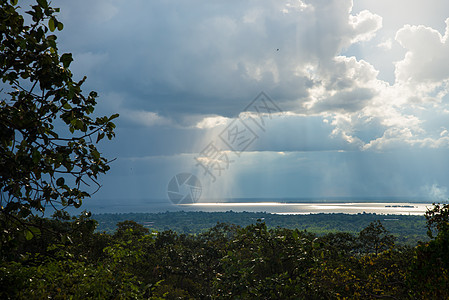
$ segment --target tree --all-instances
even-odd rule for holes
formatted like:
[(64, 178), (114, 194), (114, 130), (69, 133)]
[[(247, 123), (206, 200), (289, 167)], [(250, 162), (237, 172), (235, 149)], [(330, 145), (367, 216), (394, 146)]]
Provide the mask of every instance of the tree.
[[(29, 16), (22, 15), (18, 0), (0, 0), (0, 77), (2, 82), (0, 88), (0, 221), (5, 222), (12, 219), (16, 222), (39, 212), (43, 213), (49, 205), (57, 210), (70, 206), (79, 207), (83, 199), (89, 196), (99, 188), (98, 175), (109, 170), (109, 161), (101, 155), (97, 149), (96, 144), (105, 137), (109, 139), (113, 138), (115, 125), (112, 121), (119, 114), (93, 118), (96, 103), (97, 93), (91, 92), (87, 95), (83, 94), (81, 87), (86, 79), (75, 81), (69, 67), (73, 59), (70, 53), (59, 55), (54, 30), (63, 30), (63, 25), (55, 16), (59, 9), (50, 7), (46, 0), (39, 0), (26, 12)], [(29, 24), (25, 21), (30, 19)]]
[(372, 222), (365, 228), (359, 233), (359, 241), (361, 244), (361, 248), (365, 251), (369, 253), (373, 252), (377, 255), (382, 251), (388, 250), (390, 248), (394, 245), (395, 237), (389, 234), (380, 221)]
[(419, 298), (426, 299), (449, 299), (449, 204), (437, 204), (433, 203), (433, 208), (429, 208), (425, 214), (427, 223), (428, 234), (431, 239), (429, 242), (419, 244), (416, 248), (416, 254), (410, 267), (409, 284), (414, 290), (415, 295)]
[(427, 229), (428, 229), (427, 233), (430, 238), (436, 238), (435, 234), (442, 236), (449, 233), (449, 204), (437, 204), (433, 203), (433, 208), (427, 210), (425, 215), (427, 224)]
[(114, 237), (123, 240), (136, 240), (140, 238), (149, 233), (149, 229), (144, 227), (143, 225), (137, 223), (137, 222), (129, 220), (125, 220), (127, 221), (119, 222), (117, 225), (117, 230), (114, 235)]

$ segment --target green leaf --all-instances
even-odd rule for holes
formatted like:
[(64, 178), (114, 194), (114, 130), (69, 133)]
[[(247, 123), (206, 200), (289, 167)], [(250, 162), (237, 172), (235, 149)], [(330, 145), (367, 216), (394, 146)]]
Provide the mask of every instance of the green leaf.
[(24, 232), (26, 240), (30, 240), (34, 237), (33, 233), (29, 230), (27, 230), (29, 229), (25, 230), (25, 232)]
[(103, 133), (99, 133), (97, 137), (96, 143), (97, 143), (102, 139), (104, 138), (105, 134)]
[(65, 182), (65, 181), (63, 177), (61, 177), (57, 179), (56, 184), (58, 186), (63, 186)]
[(39, 228), (35, 227), (29, 227), (29, 230), (34, 234), (32, 235), (37, 236), (41, 235), (41, 230)]
[(30, 240), (34, 238), (35, 236), (39, 236), (41, 233), (40, 229), (39, 229), (35, 227), (28, 227), (24, 232), (24, 233), (26, 240)]
[(57, 48), (55, 40), (53, 40), (47, 39), (48, 45), (52, 48), (49, 50), (54, 50), (50, 52), (55, 53), (55, 49), (57, 49)]
[(100, 153), (96, 150), (92, 150), (91, 152), (94, 158), (98, 160), (100, 157)]
[(112, 120), (120, 116), (119, 115), (118, 113), (115, 114), (114, 114), (108, 119), (111, 120)]
[(81, 130), (83, 128), (84, 124), (84, 122), (82, 120), (78, 119), (76, 119), (75, 124), (75, 128), (79, 130)]
[(43, 8), (48, 8), (48, 4), (46, 0), (37, 0), (38, 4)]
[(55, 24), (55, 20), (54, 18), (50, 18), (48, 22), (49, 30), (52, 32), (54, 32), (56, 28)]
[(62, 62), (64, 67), (64, 68), (68, 68), (70, 65), (70, 64), (73, 60), (72, 54), (70, 53), (65, 53), (60, 57), (60, 62)]
[(63, 23), (59, 22), (57, 23), (57, 27), (59, 31), (63, 30)]
[(36, 149), (34, 149), (32, 155), (32, 159), (35, 164), (36, 164), (40, 161), (41, 157), (41, 156), (40, 152)]
[(18, 0), (10, 0), (10, 3), (14, 6), (18, 4)]

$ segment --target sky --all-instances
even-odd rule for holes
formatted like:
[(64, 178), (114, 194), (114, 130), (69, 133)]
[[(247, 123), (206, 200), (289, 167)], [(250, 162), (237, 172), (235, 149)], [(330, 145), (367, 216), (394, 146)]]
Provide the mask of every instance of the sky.
[(76, 79), (87, 75), (84, 91), (96, 90), (99, 94), (97, 114), (119, 113), (115, 140), (98, 146), (107, 158), (116, 158), (109, 173), (101, 177), (102, 189), (92, 197), (98, 201), (131, 201), (138, 199), (168, 199), (167, 191), (170, 180), (177, 174), (186, 173), (195, 175), (203, 187), (199, 202), (211, 199), (248, 198), (421, 197), (427, 201), (440, 201), (448, 198), (449, 177), (449, 2), (445, 0), (420, 1), (416, 0), (302, 0), (290, 1), (268, 0), (184, 0), (130, 0), (62, 1), (52, 0), (52, 6), (62, 8), (59, 17), (65, 28), (58, 35), (59, 53), (72, 52), (74, 59), (71, 69)]

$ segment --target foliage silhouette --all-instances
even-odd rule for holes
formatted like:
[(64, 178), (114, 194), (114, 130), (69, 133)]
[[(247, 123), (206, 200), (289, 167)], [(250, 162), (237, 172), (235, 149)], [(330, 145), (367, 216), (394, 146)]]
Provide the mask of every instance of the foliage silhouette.
[[(24, 16), (17, 0), (1, 0), (0, 13), (0, 77), (1, 81), (0, 116), (0, 208), (2, 227), (22, 222), (26, 217), (44, 211), (49, 205), (57, 210), (70, 206), (79, 207), (84, 199), (99, 188), (98, 175), (109, 170), (109, 162), (97, 149), (96, 144), (105, 137), (113, 139), (115, 124), (111, 121), (119, 115), (93, 117), (97, 95), (94, 91), (85, 96), (82, 91), (82, 86), (86, 78), (76, 82), (69, 68), (73, 59), (70, 53), (59, 55), (54, 30), (63, 30), (63, 24), (55, 17), (59, 9), (51, 7), (46, 0), (38, 0)], [(27, 238), (39, 232), (35, 228), (33, 232), (27, 231)], [(8, 223), (6, 217), (15, 219)]]

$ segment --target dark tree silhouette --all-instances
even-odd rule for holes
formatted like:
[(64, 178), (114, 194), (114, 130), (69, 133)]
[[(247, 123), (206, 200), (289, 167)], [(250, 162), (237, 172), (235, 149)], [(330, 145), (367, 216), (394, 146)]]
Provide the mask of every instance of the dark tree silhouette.
[(31, 215), (44, 212), (47, 207), (51, 206), (56, 209), (63, 209), (69, 206), (80, 207), (83, 199), (89, 196), (99, 188), (98, 175), (109, 170), (109, 162), (97, 149), (96, 144), (105, 137), (113, 139), (115, 124), (111, 121), (119, 115), (93, 117), (97, 94), (91, 91), (88, 95), (83, 94), (81, 87), (85, 80), (75, 81), (69, 68), (73, 59), (70, 53), (59, 55), (54, 30), (63, 30), (63, 25), (55, 16), (59, 9), (50, 7), (46, 0), (37, 0), (30, 10), (22, 14), (26, 7), (20, 7), (17, 0), (0, 0), (0, 186), (0, 220), (14, 220), (18, 222)]

